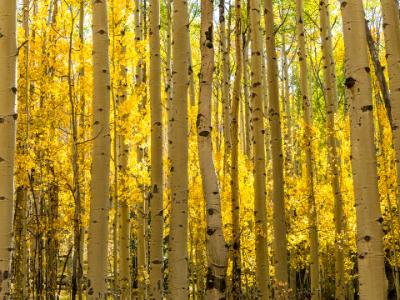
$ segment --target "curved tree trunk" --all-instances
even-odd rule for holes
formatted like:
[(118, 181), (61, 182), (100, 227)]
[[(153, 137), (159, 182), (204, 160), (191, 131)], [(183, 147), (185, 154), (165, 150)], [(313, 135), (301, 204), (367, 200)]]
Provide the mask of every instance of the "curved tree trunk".
[(0, 97), (1, 101), (0, 110), (0, 135), (1, 139), (0, 144), (0, 206), (0, 299), (9, 299), (11, 270), (12, 229), (14, 189), (14, 161), (16, 137), (16, 99), (17, 89), (16, 84), (17, 50), (16, 15), (17, 11), (16, 0), (0, 1), (0, 74), (2, 74), (2, 80), (0, 80)]
[(360, 298), (366, 300), (387, 299), (384, 264), (384, 256), (382, 236), (382, 224), (383, 220), (380, 210), (377, 176), (377, 164), (374, 140), (374, 130), (372, 97), (367, 43), (365, 30), (364, 11), (362, 0), (352, 0), (350, 1), (341, 1), (341, 10), (343, 22), (343, 31), (347, 63), (347, 68), (345, 84), (350, 93), (349, 100), (351, 129), (350, 128), (352, 170), (353, 174), (355, 203), (356, 207), (358, 268), (359, 272), (359, 290)]
[(325, 0), (319, 2), (320, 12), (320, 27), (322, 50), (323, 55), (324, 89), (326, 105), (327, 133), (327, 141), (329, 165), (331, 176), (331, 181), (334, 197), (335, 240), (335, 298), (341, 300), (345, 299), (344, 257), (343, 248), (344, 222), (343, 202), (340, 184), (340, 163), (337, 151), (337, 142), (335, 136), (335, 117), (337, 110), (337, 98), (336, 79), (335, 64), (333, 56), (332, 40), (329, 9), (329, 0)]
[(88, 277), (89, 281), (87, 293), (89, 299), (104, 299), (107, 295), (106, 279), (107, 275), (108, 213), (109, 191), (110, 132), (109, 125), (110, 101), (110, 78), (108, 49), (109, 45), (108, 28), (107, 0), (93, 2), (93, 80), (94, 82), (92, 135), (93, 139), (92, 162), (92, 166), (91, 173), (92, 177), (91, 186), (91, 195), (89, 227), (88, 252)]
[(206, 242), (208, 265), (206, 293), (206, 299), (220, 299), (224, 297), (226, 284), (227, 250), (223, 233), (222, 226), (220, 191), (217, 175), (215, 169), (212, 150), (211, 122), (212, 94), (212, 86), (214, 66), (213, 21), (213, 0), (206, 0), (201, 2), (201, 37), (200, 41), (201, 59), (201, 68), (199, 77), (200, 83), (200, 87), (197, 122), (198, 145), (200, 168), (202, 176), (203, 190), (206, 203), (206, 215), (207, 229)]

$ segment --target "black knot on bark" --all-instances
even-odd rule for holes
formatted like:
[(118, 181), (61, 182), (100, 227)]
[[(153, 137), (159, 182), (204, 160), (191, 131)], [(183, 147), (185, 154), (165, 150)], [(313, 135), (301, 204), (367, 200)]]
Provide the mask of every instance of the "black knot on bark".
[(212, 235), (215, 233), (216, 229), (210, 228), (208, 228), (207, 231), (207, 235), (211, 236)]
[(373, 110), (373, 106), (371, 105), (367, 105), (362, 107), (361, 108), (362, 112), (371, 111)]
[(353, 87), (356, 81), (355, 79), (351, 77), (347, 77), (345, 81), (345, 84), (346, 88), (350, 88), (349, 89)]
[(207, 137), (208, 136), (210, 132), (206, 130), (202, 131), (198, 134), (203, 137)]

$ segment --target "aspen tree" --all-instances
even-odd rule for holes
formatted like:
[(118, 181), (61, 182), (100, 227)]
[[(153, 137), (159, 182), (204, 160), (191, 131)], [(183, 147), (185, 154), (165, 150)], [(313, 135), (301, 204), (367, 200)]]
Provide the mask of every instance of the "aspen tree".
[[(139, 202), (137, 206), (137, 246), (137, 265), (138, 287), (138, 299), (142, 300), (146, 299), (146, 288), (147, 256), (147, 252), (146, 219), (146, 215), (147, 209), (146, 205), (147, 193), (146, 188), (144, 183), (140, 183), (141, 196)], [(136, 152), (137, 156), (137, 163), (142, 165), (146, 163), (145, 149), (138, 145), (137, 146)]]
[[(130, 278), (130, 258), (129, 254), (130, 244), (130, 214), (128, 200), (124, 194), (119, 201), (119, 232), (118, 230), (119, 238), (119, 277), (118, 275), (119, 282), (119, 286), (121, 293), (121, 299), (129, 299), (130, 295), (130, 285), (131, 287)], [(121, 174), (121, 188), (124, 193), (129, 193), (127, 187), (126, 176), (128, 176), (128, 171), (129, 147), (125, 138), (124, 135), (119, 135), (119, 141), (118, 145), (119, 149), (119, 170)], [(127, 92), (126, 93), (127, 79), (127, 71), (126, 66), (122, 65), (120, 68), (120, 75), (122, 79), (121, 85), (120, 104), (126, 100)], [(122, 54), (124, 55), (126, 51), (126, 46), (124, 45), (122, 49)]]
[(400, 126), (400, 32), (399, 9), (397, 1), (393, 0), (381, 0), (383, 23), (386, 57), (389, 76), (391, 115), (392, 122), (393, 140), (396, 156), (397, 178), (398, 191), (397, 200), (398, 205), (400, 208), (400, 135), (398, 131)]
[(48, 210), (48, 223), (50, 227), (47, 233), (46, 258), (46, 294), (48, 299), (56, 299), (57, 291), (57, 260), (59, 244), (57, 236), (57, 224), (59, 205), (59, 188), (56, 182), (52, 182), (49, 187), (49, 204), (47, 208)]
[(150, 79), (149, 83), (150, 89), (151, 113), (151, 180), (150, 203), (151, 237), (150, 235), (150, 275), (149, 298), (159, 300), (163, 298), (163, 275), (162, 271), (163, 257), (163, 139), (162, 116), (161, 87), (161, 65), (160, 42), (160, 5), (159, 0), (150, 0), (150, 15), (149, 42), (150, 48)]
[[(137, 246), (137, 269), (136, 269), (138, 277), (138, 295), (139, 299), (144, 299), (146, 292), (145, 272), (147, 268), (146, 265), (146, 222), (147, 218), (146, 217), (147, 209), (146, 204), (147, 192), (144, 183), (141, 183), (140, 189), (142, 190), (141, 197), (137, 206), (137, 221), (136, 219), (138, 245)], [(135, 10), (134, 14), (135, 30), (134, 34), (135, 36), (135, 45), (139, 44), (142, 41), (146, 23), (145, 20), (146, 15), (144, 11), (145, 7), (141, 7), (141, 0), (135, 0)], [(138, 65), (136, 65), (135, 76), (136, 81), (135, 86), (139, 88), (145, 84), (145, 65), (143, 57), (139, 57)], [(144, 154), (145, 150), (139, 142), (136, 146), (137, 162), (139, 164), (145, 164), (145, 156)], [(142, 94), (142, 100), (139, 102), (138, 109), (143, 115), (145, 110), (146, 96)], [(142, 93), (147, 93), (144, 88)]]
[[(85, 176), (79, 172), (79, 165), (83, 165), (85, 160), (85, 154), (83, 151), (79, 151), (78, 147), (72, 146), (73, 155), (75, 155), (74, 150), (78, 156), (78, 161), (75, 166), (75, 156), (73, 156), (73, 170), (78, 176), (74, 178), (75, 191), (74, 196), (75, 203), (74, 220), (74, 251), (72, 261), (72, 287), (71, 291), (73, 300), (74, 300), (77, 293), (80, 300), (82, 298), (82, 288), (83, 264), (84, 242), (85, 242), (84, 235), (85, 230), (84, 229), (81, 221), (83, 209), (82, 208), (85, 197), (84, 189), (79, 188), (85, 185)], [(79, 98), (81, 111), (81, 115), (79, 121), (74, 116), (75, 120), (71, 120), (71, 124), (79, 123), (79, 128), (76, 130), (81, 141), (85, 139), (85, 109), (86, 103), (85, 98), (85, 94), (83, 90), (85, 70), (84, 69), (83, 54), (81, 53), (80, 57), (79, 76), (79, 85), (81, 89)], [(84, 42), (84, 29), (85, 7), (85, 0), (80, 0), (79, 9), (79, 32), (80, 50), (82, 53)], [(70, 51), (69, 60), (72, 55), (72, 45), (70, 45)]]
[(315, 202), (314, 187), (313, 161), (312, 144), (312, 119), (311, 115), (312, 105), (308, 90), (308, 73), (306, 52), (305, 48), (304, 13), (303, 0), (296, 0), (296, 29), (298, 45), (298, 53), (300, 68), (300, 98), (302, 102), (304, 126), (303, 142), (305, 146), (306, 174), (307, 195), (308, 201), (310, 252), (311, 293), (311, 298), (316, 300), (321, 298), (319, 267), (319, 256), (318, 233), (317, 215)]
[(282, 41), (282, 64), (283, 90), (282, 88), (283, 93), (282, 98), (283, 96), (283, 109), (285, 113), (284, 117), (285, 123), (287, 130), (287, 132), (284, 138), (286, 146), (285, 149), (285, 171), (287, 176), (291, 176), (292, 169), (292, 149), (291, 149), (293, 145), (292, 140), (292, 127), (291, 104), (291, 98), (289, 84), (289, 69), (288, 52), (286, 48), (286, 35), (284, 32), (281, 37)]
[(206, 203), (206, 220), (207, 224), (206, 241), (208, 267), (206, 291), (206, 299), (220, 299), (225, 297), (227, 258), (227, 250), (225, 240), (223, 233), (220, 194), (218, 179), (215, 169), (212, 150), (211, 129), (212, 129), (211, 122), (212, 92), (213, 88), (212, 84), (214, 67), (213, 13), (213, 0), (205, 0), (201, 2), (201, 35), (200, 39), (201, 61), (201, 68), (199, 76), (200, 86), (197, 121), (197, 133), (200, 168), (203, 186), (203, 192)]
[(219, 0), (219, 14), (220, 48), (221, 54), (222, 76), (222, 85), (221, 96), (223, 108), (222, 112), (223, 118), (223, 128), (225, 148), (225, 152), (229, 151), (230, 147), (230, 96), (229, 89), (230, 85), (229, 72), (230, 64), (228, 48), (227, 41), (227, 36), (225, 13), (225, 0)]
[(17, 56), (16, 14), (17, 14), (16, 0), (0, 1), (0, 74), (2, 74), (2, 80), (0, 80), (0, 97), (1, 101), (0, 106), (0, 170), (0, 299), (7, 299), (10, 297), (9, 292), (10, 287), (11, 271), (12, 231), (14, 183), (14, 161), (16, 138), (16, 121), (17, 117), (16, 106), (17, 82), (16, 84)]
[(170, 230), (168, 255), (169, 259), (169, 269), (168, 284), (169, 292), (168, 299), (172, 300), (188, 298), (188, 252), (187, 247), (188, 187), (188, 94), (187, 90), (189, 82), (188, 71), (188, 58), (189, 52), (187, 39), (188, 37), (187, 33), (189, 20), (187, 4), (186, 0), (178, 0), (174, 2), (172, 21), (173, 19), (173, 45), (172, 49), (173, 59), (173, 95), (171, 104), (169, 120), (171, 128), (169, 139), (170, 180), (171, 202)]
[(196, 102), (195, 85), (193, 67), (192, 50), (190, 38), (190, 27), (189, 30), (187, 32), (188, 35), (187, 40), (189, 52), (188, 61), (188, 66), (189, 86), (189, 97), (191, 105), (193, 106), (197, 103)]
[(246, 137), (245, 148), (245, 152), (249, 159), (251, 156), (252, 149), (251, 142), (252, 138), (251, 119), (250, 105), (249, 78), (249, 73), (248, 69), (249, 61), (248, 53), (249, 47), (249, 38), (247, 32), (243, 32), (243, 86), (243, 90), (245, 106), (245, 111), (244, 115)]
[(27, 232), (27, 189), (23, 186), (18, 187), (16, 192), (15, 215), (15, 226), (14, 230), (15, 244), (14, 269), (17, 271), (15, 275), (15, 295), (16, 299), (26, 299), (28, 295), (27, 292), (27, 281), (28, 277), (27, 268)]
[(288, 289), (288, 264), (285, 209), (284, 194), (283, 160), (282, 141), (279, 101), (278, 70), (275, 43), (274, 14), (272, 0), (265, 0), (264, 3), (265, 16), (264, 14), (265, 24), (267, 63), (267, 70), (269, 102), (268, 113), (271, 135), (272, 172), (273, 180), (273, 191), (272, 198), (274, 214), (273, 213), (274, 227), (274, 259), (276, 279), (275, 285), (278, 293), (277, 297), (283, 297), (283, 289)]
[[(129, 299), (131, 292), (130, 256), (130, 213), (128, 200), (128, 196), (130, 192), (128, 188), (127, 179), (129, 169), (128, 165), (130, 150), (127, 139), (123, 133), (118, 133), (117, 141), (118, 145), (118, 171), (120, 174), (120, 188), (122, 192), (118, 202), (119, 207), (118, 212), (118, 238), (119, 242), (118, 279), (118, 286), (120, 290), (121, 299)], [(118, 86), (119, 90), (117, 101), (118, 106), (121, 106), (127, 100), (127, 93), (128, 79), (127, 68), (125, 64), (127, 54), (126, 37), (126, 24), (124, 24), (121, 33), (121, 38), (120, 42), (121, 50), (121, 60), (125, 63), (120, 64), (120, 69), (119, 76), (120, 81)], [(119, 110), (118, 112), (120, 120), (126, 123), (127, 113)], [(128, 10), (129, 5), (125, 1), (125, 9)]]
[(239, 109), (241, 86), (242, 73), (241, 22), (241, 0), (235, 0), (235, 51), (236, 69), (233, 93), (232, 98), (231, 141), (232, 145), (231, 154), (231, 202), (232, 224), (232, 297), (235, 299), (241, 299), (241, 258), (240, 235), (240, 214), (239, 191), (239, 161), (238, 163), (239, 145), (238, 127), (239, 117)]
[[(28, 296), (28, 234), (28, 199), (27, 186), (25, 182), (16, 189), (16, 196), (14, 222), (14, 233), (15, 253), (13, 270), (18, 270), (15, 275), (15, 284), (14, 291), (16, 299), (26, 299)], [(23, 49), (24, 57), (24, 69), (23, 71), (24, 85), (20, 87), (24, 90), (22, 94), (25, 107), (25, 123), (20, 120), (18, 129), (24, 132), (25, 138), (16, 145), (17, 154), (22, 155), (26, 154), (27, 148), (27, 141), (29, 138), (29, 121), (28, 117), (29, 89), (29, 42), (26, 42)], [(24, 33), (25, 40), (28, 41), (30, 32), (29, 27), (29, 0), (23, 0), (22, 14), (23, 20), (22, 24)], [(17, 171), (15, 177), (18, 178), (18, 175), (25, 173), (24, 167)]]
[(107, 275), (108, 213), (109, 190), (110, 132), (109, 124), (110, 102), (110, 78), (108, 49), (109, 45), (108, 26), (107, 0), (93, 1), (93, 81), (94, 85), (93, 94), (93, 111), (92, 134), (93, 142), (91, 176), (92, 174), (91, 187), (91, 194), (89, 228), (88, 251), (88, 278), (89, 280), (87, 293), (89, 299), (104, 299), (107, 295), (106, 279)]
[[(81, 231), (81, 198), (80, 175), (79, 161), (78, 144), (79, 135), (77, 107), (75, 101), (73, 88), (74, 84), (72, 71), (73, 67), (72, 55), (74, 26), (74, 19), (72, 16), (71, 28), (69, 38), (68, 61), (68, 91), (71, 115), (70, 125), (72, 134), (72, 141), (71, 148), (72, 156), (71, 161), (73, 173), (73, 194), (75, 207), (74, 210), (74, 248), (72, 262), (72, 298), (75, 299), (77, 292), (81, 297), (80, 292), (81, 289), (80, 284), (80, 278), (82, 274), (81, 261), (81, 238), (82, 240)], [(84, 13), (83, 2), (80, 2), (80, 19), (79, 30), (83, 30), (83, 22), (82, 18)]]
[(343, 245), (342, 241), (344, 233), (344, 221), (343, 202), (340, 184), (339, 163), (337, 148), (337, 143), (335, 135), (335, 118), (337, 110), (337, 97), (335, 64), (333, 56), (332, 39), (329, 9), (329, 0), (324, 0), (319, 2), (320, 18), (320, 27), (322, 50), (323, 54), (324, 90), (326, 104), (327, 134), (328, 155), (331, 177), (331, 181), (334, 197), (335, 240), (335, 297), (339, 300), (344, 300), (345, 296), (344, 260)]
[(376, 152), (374, 142), (374, 129), (371, 85), (367, 43), (366, 37), (363, 4), (361, 0), (340, 1), (343, 24), (343, 31), (346, 56), (346, 68), (347, 66), (345, 85), (350, 92), (349, 96), (350, 120), (351, 158), (354, 186), (354, 191), (356, 210), (357, 236), (357, 258), (359, 274), (359, 293), (361, 299), (387, 299), (384, 264), (384, 257), (382, 235), (382, 224), (383, 220), (380, 211), (377, 181), (377, 169)]
[(268, 261), (267, 244), (266, 196), (266, 174), (265, 149), (264, 136), (265, 132), (263, 116), (262, 64), (262, 46), (260, 30), (260, 0), (250, 0), (251, 45), (251, 59), (252, 113), (253, 135), (254, 171), (254, 205), (256, 246), (256, 275), (257, 297), (260, 299), (269, 299), (270, 293), (268, 282), (269, 265)]

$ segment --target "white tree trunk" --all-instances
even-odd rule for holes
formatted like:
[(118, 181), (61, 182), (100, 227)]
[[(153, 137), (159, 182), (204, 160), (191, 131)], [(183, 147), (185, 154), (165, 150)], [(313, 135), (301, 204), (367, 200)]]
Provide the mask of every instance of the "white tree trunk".
[(346, 67), (347, 67), (345, 84), (350, 93), (349, 100), (351, 128), (350, 132), (351, 144), (351, 152), (357, 227), (357, 246), (359, 278), (359, 287), (360, 299), (367, 300), (387, 299), (387, 290), (384, 266), (384, 255), (382, 235), (382, 225), (383, 219), (381, 215), (378, 190), (376, 151), (374, 141), (374, 130), (373, 111), (369, 61), (366, 34), (364, 10), (362, 0), (352, 0), (350, 1), (341, 1), (341, 10), (343, 22), (343, 31), (346, 55)]
[(108, 25), (107, 0), (93, 1), (93, 79), (94, 83), (93, 98), (93, 111), (92, 134), (93, 142), (91, 176), (91, 194), (89, 227), (88, 250), (88, 299), (105, 299), (107, 295), (107, 288), (106, 284), (107, 274), (108, 227), (109, 195), (110, 145), (109, 112), (110, 114), (110, 78), (108, 48), (109, 46)]
[(0, 1), (0, 73), (3, 77), (0, 81), (0, 181), (0, 299), (9, 299), (9, 293), (11, 275), (10, 273), (11, 261), (13, 212), (14, 178), (14, 165), (16, 130), (16, 96), (17, 92), (16, 81), (17, 44), (16, 27), (16, 0)]
[(169, 137), (170, 180), (171, 200), (170, 235), (169, 240), (169, 272), (168, 283), (169, 293), (168, 298), (171, 300), (188, 299), (188, 256), (187, 243), (188, 239), (187, 235), (188, 197), (188, 87), (189, 83), (188, 68), (188, 57), (189, 53), (187, 37), (188, 38), (187, 32), (189, 23), (188, 8), (187, 0), (175, 0), (173, 8), (173, 73), (173, 95), (170, 110), (171, 135)]

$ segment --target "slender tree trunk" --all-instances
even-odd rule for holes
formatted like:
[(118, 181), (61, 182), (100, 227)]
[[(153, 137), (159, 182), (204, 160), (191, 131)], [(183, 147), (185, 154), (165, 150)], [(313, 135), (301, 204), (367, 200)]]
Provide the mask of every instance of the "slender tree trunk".
[(381, 92), (383, 100), (385, 104), (386, 113), (390, 124), (391, 128), (393, 128), (393, 122), (391, 110), (391, 102), (389, 94), (389, 88), (385, 77), (384, 68), (381, 63), (379, 59), (379, 54), (377, 49), (370, 29), (366, 20), (366, 30), (368, 47), (374, 67), (374, 72), (376, 77), (379, 84), (379, 88)]
[(276, 297), (284, 297), (283, 291), (288, 289), (288, 259), (287, 248), (285, 206), (284, 197), (283, 157), (282, 144), (281, 121), (280, 115), (279, 100), (278, 70), (275, 43), (274, 14), (272, 0), (264, 0), (266, 39), (267, 61), (269, 105), (268, 115), (270, 124), (271, 136), (272, 167), (273, 185), (273, 193), (272, 198), (274, 214), (273, 213), (274, 227), (274, 249), (275, 279)]
[(110, 78), (108, 49), (109, 45), (108, 28), (107, 0), (93, 2), (93, 79), (94, 83), (93, 106), (93, 122), (92, 135), (93, 139), (92, 162), (91, 175), (92, 173), (91, 190), (92, 197), (90, 205), (89, 233), (88, 246), (88, 299), (104, 299), (107, 295), (106, 279), (107, 275), (108, 213), (109, 191), (110, 131), (109, 124), (110, 102)]
[(292, 127), (291, 104), (291, 98), (289, 84), (289, 71), (288, 52), (286, 48), (286, 35), (284, 32), (282, 35), (282, 65), (283, 71), (282, 69), (283, 83), (283, 107), (285, 114), (284, 118), (287, 131), (284, 138), (285, 140), (285, 171), (287, 176), (291, 176), (293, 171), (292, 150), (293, 143), (292, 142)]
[(47, 233), (46, 266), (47, 271), (46, 276), (46, 295), (47, 299), (55, 300), (57, 293), (57, 269), (58, 249), (59, 245), (57, 235), (57, 222), (58, 218), (59, 198), (59, 189), (56, 183), (52, 183), (49, 188), (49, 195), (48, 218), (48, 222), (49, 228)]
[[(144, 181), (142, 182), (140, 188), (142, 192), (142, 196), (137, 206), (137, 218), (136, 222), (137, 226), (137, 238), (138, 242), (137, 247), (137, 264), (138, 286), (138, 299), (145, 299), (146, 291), (146, 273), (147, 269), (146, 262), (146, 219), (147, 221), (146, 202), (147, 193)], [(135, 0), (135, 11), (134, 15), (135, 29), (135, 42), (138, 43), (142, 41), (143, 37), (142, 31), (145, 32), (145, 6), (141, 7), (141, 0)], [(135, 71), (136, 87), (141, 87), (145, 82), (145, 64), (142, 57), (140, 57)], [(144, 153), (145, 149), (138, 143), (136, 146), (137, 163), (141, 164), (145, 163), (145, 157)], [(138, 109), (143, 114), (145, 109), (146, 99), (145, 93), (139, 104)]]
[(266, 172), (265, 149), (264, 136), (265, 132), (263, 114), (262, 66), (262, 60), (263, 56), (260, 29), (260, 0), (250, 0), (251, 43), (251, 64), (252, 108), (253, 140), (254, 166), (254, 199), (255, 203), (254, 208), (255, 219), (256, 261), (256, 276), (257, 298), (264, 300), (270, 298), (270, 289), (268, 283), (268, 276), (269, 268), (267, 246), (266, 193)]
[(175, 0), (173, 11), (173, 80), (173, 94), (170, 112), (169, 122), (171, 122), (171, 134), (169, 137), (170, 148), (169, 146), (170, 173), (171, 207), (169, 249), (168, 255), (169, 259), (169, 271), (168, 284), (169, 292), (168, 299), (172, 300), (188, 298), (188, 263), (187, 238), (188, 194), (188, 99), (187, 90), (189, 82), (188, 73), (188, 59), (189, 51), (188, 47), (187, 34), (189, 20), (187, 2), (184, 0)]
[(16, 196), (15, 213), (15, 231), (14, 229), (15, 245), (14, 270), (15, 270), (15, 295), (16, 299), (24, 300), (28, 298), (27, 287), (28, 274), (27, 271), (27, 249), (27, 191), (26, 187), (22, 186), (17, 188)]
[[(120, 185), (121, 197), (119, 197), (118, 224), (119, 247), (118, 276), (121, 299), (129, 299), (131, 296), (131, 285), (130, 262), (130, 213), (127, 194), (130, 194), (127, 183), (128, 171), (128, 163), (130, 150), (124, 134), (120, 132), (118, 135), (118, 170), (120, 174), (119, 178)], [(120, 80), (119, 87), (118, 104), (122, 105), (127, 98), (127, 89), (128, 83), (127, 68), (124, 64), (120, 64)], [(121, 51), (122, 61), (125, 61), (126, 57), (125, 32), (125, 27), (122, 32)], [(127, 114), (124, 111), (119, 114), (121, 121), (126, 122), (126, 118)]]
[(231, 163), (231, 202), (232, 224), (232, 297), (235, 299), (241, 299), (241, 258), (240, 235), (240, 214), (239, 191), (239, 160), (238, 156), (239, 152), (239, 138), (238, 134), (239, 110), (240, 97), (242, 73), (242, 65), (241, 26), (241, 0), (235, 0), (235, 51), (236, 69), (234, 86), (232, 100), (231, 141), (232, 142)]
[(230, 147), (230, 96), (229, 89), (230, 85), (229, 72), (230, 63), (229, 58), (229, 54), (227, 50), (227, 44), (225, 10), (225, 0), (220, 0), (219, 5), (220, 46), (221, 51), (222, 77), (222, 85), (221, 96), (223, 108), (223, 128), (225, 148), (225, 152), (229, 151)]
[(188, 61), (188, 66), (189, 86), (189, 97), (191, 105), (193, 106), (196, 104), (195, 85), (193, 67), (193, 61), (192, 57), (193, 57), (191, 44), (190, 37), (190, 27), (187, 32), (188, 35), (187, 39), (189, 52)]
[(249, 45), (249, 36), (248, 32), (245, 33), (243, 33), (243, 86), (244, 100), (245, 106), (244, 104), (245, 134), (246, 139), (245, 144), (245, 152), (248, 158), (251, 158), (252, 154), (252, 147), (251, 143), (252, 139), (251, 118), (250, 103), (249, 82), (250, 84), (248, 68), (249, 62), (248, 53), (249, 49), (248, 45)]
[[(147, 195), (147, 190), (144, 182), (140, 184), (140, 188), (142, 196), (137, 206), (137, 237), (138, 241), (137, 248), (137, 256), (138, 290), (138, 299), (142, 300), (146, 299), (146, 278), (147, 266), (146, 262), (147, 258), (147, 241), (146, 237), (147, 211), (146, 203)], [(137, 148), (137, 164), (146, 164), (144, 149), (139, 146)]]
[[(27, 299), (29, 296), (29, 274), (28, 229), (28, 198), (26, 183), (20, 185), (16, 191), (16, 196), (14, 222), (14, 230), (15, 254), (13, 270), (15, 273), (15, 285), (14, 289), (16, 299)], [(27, 143), (29, 136), (29, 51), (30, 47), (28, 42), (30, 33), (29, 26), (29, 19), (30, 15), (29, 10), (29, 0), (24, 0), (22, 9), (23, 17), (23, 22), (22, 22), (26, 43), (23, 49), (24, 51), (24, 70), (21, 72), (24, 79), (24, 83), (22, 87), (23, 104), (25, 116), (23, 116), (16, 130), (20, 130), (24, 133), (22, 138), (17, 145), (17, 154), (24, 155), (27, 151)], [(26, 171), (25, 166), (21, 166), (14, 176), (20, 176), (21, 179), (26, 176)]]
[(331, 176), (331, 183), (334, 196), (335, 241), (335, 298), (339, 300), (345, 300), (344, 254), (343, 248), (344, 222), (343, 202), (340, 183), (340, 163), (337, 151), (337, 141), (335, 135), (335, 118), (337, 110), (337, 103), (338, 99), (337, 94), (335, 64), (333, 56), (332, 39), (329, 9), (329, 0), (325, 0), (319, 2), (320, 12), (320, 28), (323, 58), (324, 83), (325, 81), (324, 89), (326, 105), (327, 133), (327, 141), (329, 165)]
[[(80, 258), (81, 250), (81, 209), (80, 176), (79, 162), (78, 143), (79, 138), (77, 112), (76, 102), (73, 95), (73, 76), (72, 72), (73, 64), (72, 58), (73, 44), (74, 23), (72, 23), (69, 39), (68, 66), (68, 75), (69, 97), (71, 116), (70, 124), (72, 133), (71, 149), (72, 153), (71, 161), (73, 173), (73, 194), (75, 207), (74, 208), (74, 248), (72, 262), (72, 298), (75, 300), (76, 294), (80, 294), (81, 287), (78, 283), (82, 274), (81, 265), (81, 256)], [(84, 9), (83, 2), (80, 5), (80, 19), (83, 18)], [(83, 21), (80, 20), (80, 26), (83, 26)]]
[(300, 99), (302, 99), (304, 127), (305, 125), (303, 139), (305, 148), (306, 166), (306, 178), (309, 218), (310, 257), (311, 289), (311, 298), (316, 300), (321, 298), (319, 266), (319, 255), (317, 214), (316, 210), (314, 190), (313, 158), (312, 147), (312, 120), (311, 116), (312, 106), (312, 102), (309, 96), (308, 87), (308, 79), (307, 60), (305, 46), (304, 17), (303, 0), (297, 0), (296, 3), (297, 28), (298, 52), (300, 67)]
[(214, 66), (213, 13), (213, 0), (206, 0), (201, 2), (201, 36), (200, 40), (201, 60), (201, 68), (199, 77), (200, 83), (200, 89), (197, 120), (198, 148), (200, 167), (207, 213), (206, 212), (207, 231), (206, 242), (208, 265), (206, 292), (206, 299), (219, 299), (224, 298), (226, 284), (227, 250), (225, 240), (223, 233), (220, 194), (218, 179), (215, 169), (212, 150), (211, 122), (212, 94), (213, 86), (212, 86)]
[(386, 299), (386, 283), (384, 265), (384, 257), (382, 235), (382, 225), (383, 219), (380, 211), (377, 181), (377, 166), (374, 136), (373, 108), (367, 45), (365, 27), (363, 4), (361, 0), (341, 1), (341, 10), (343, 22), (343, 30), (346, 56), (348, 60), (345, 84), (350, 93), (350, 114), (351, 128), (350, 132), (351, 144), (351, 157), (354, 186), (355, 203), (356, 207), (358, 267), (359, 273), (359, 291), (361, 299)]
[(397, 183), (398, 187), (397, 198), (397, 204), (400, 208), (400, 136), (399, 132), (400, 124), (400, 32), (399, 9), (398, 4), (396, 0), (381, 0), (383, 19), (383, 25), (385, 45), (387, 63), (389, 75), (390, 95), (391, 105), (389, 108), (391, 111), (391, 116), (394, 148), (395, 148), (397, 172)]
[(16, 15), (17, 11), (16, 0), (0, 1), (0, 4), (0, 74), (2, 74), (2, 80), (0, 80), (0, 97), (1, 101), (0, 110), (0, 135), (1, 139), (0, 146), (0, 248), (0, 299), (5, 299), (9, 298), (10, 289), (11, 269), (12, 233), (14, 182), (14, 167), (16, 123), (17, 116), (16, 109), (16, 105), (17, 84), (16, 80), (17, 60), (17, 48)]
[(149, 299), (161, 300), (163, 296), (163, 274), (162, 270), (163, 264), (163, 186), (163, 139), (161, 89), (161, 65), (160, 42), (160, 4), (159, 0), (150, 0), (150, 26), (149, 33), (150, 55), (150, 81), (151, 121), (151, 180), (150, 203), (151, 236), (150, 239), (150, 278)]

